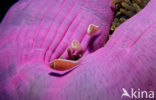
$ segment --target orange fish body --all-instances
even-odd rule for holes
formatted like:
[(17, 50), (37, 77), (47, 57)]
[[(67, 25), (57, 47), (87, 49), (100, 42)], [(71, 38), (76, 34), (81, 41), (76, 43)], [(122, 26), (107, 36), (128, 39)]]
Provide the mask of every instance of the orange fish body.
[(61, 71), (64, 71), (74, 67), (75, 66), (79, 64), (78, 61), (74, 61), (62, 59), (58, 59), (54, 60), (54, 61), (50, 63), (50, 67), (53, 69)]

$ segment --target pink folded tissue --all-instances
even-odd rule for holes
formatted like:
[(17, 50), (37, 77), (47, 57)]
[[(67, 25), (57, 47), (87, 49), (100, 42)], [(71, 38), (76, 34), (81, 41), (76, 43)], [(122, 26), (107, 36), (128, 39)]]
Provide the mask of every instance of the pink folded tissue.
[[(151, 0), (145, 8), (122, 24), (116, 29), (110, 39), (108, 41), (110, 27), (113, 20), (113, 16), (114, 14), (111, 8), (110, 1), (112, 0), (20, 0), (11, 7), (0, 24), (0, 100), (132, 100), (138, 98), (138, 100), (156, 100), (156, 25), (156, 0)], [(49, 63), (61, 57), (68, 58), (67, 48), (71, 48), (71, 44), (74, 39), (81, 44), (82, 50), (82, 57), (76, 61), (80, 63), (67, 71), (58, 71), (50, 68)], [(98, 26), (98, 30), (93, 34), (89, 35), (87, 31), (88, 27), (92, 24)], [(75, 55), (77, 52), (72, 49), (71, 52)]]

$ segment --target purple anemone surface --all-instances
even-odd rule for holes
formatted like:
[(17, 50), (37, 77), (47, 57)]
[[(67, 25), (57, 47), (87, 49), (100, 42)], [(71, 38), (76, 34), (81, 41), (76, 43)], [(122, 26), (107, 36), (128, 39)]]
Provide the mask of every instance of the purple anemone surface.
[[(121, 98), (122, 92), (123, 94), (122, 87), (129, 91), (131, 88), (140, 89), (148, 91), (152, 90), (156, 93), (156, 39), (156, 9), (156, 0), (151, 0), (145, 8), (136, 15), (125, 22), (116, 29), (111, 38), (104, 47), (102, 47), (108, 38), (109, 31), (113, 16), (113, 12), (112, 12), (109, 4), (110, 0), (43, 0), (20, 0), (9, 10), (3, 21), (0, 25), (0, 99), (5, 100), (129, 100), (129, 98)], [(83, 48), (83, 57), (79, 60), (80, 64), (70, 71), (61, 74), (53, 73), (53, 70), (49, 68), (49, 62), (62, 56), (67, 57), (66, 49), (69, 47), (72, 40), (76, 40), (80, 42)], [(90, 23), (100, 26), (100, 30), (97, 31), (95, 35), (91, 36), (87, 35), (87, 29)]]

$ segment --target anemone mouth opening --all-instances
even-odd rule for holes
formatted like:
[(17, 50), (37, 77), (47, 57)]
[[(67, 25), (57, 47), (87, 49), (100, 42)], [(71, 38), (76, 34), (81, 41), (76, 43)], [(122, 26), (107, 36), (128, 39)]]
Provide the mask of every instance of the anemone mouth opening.
[(72, 53), (70, 48), (67, 49), (68, 55), (67, 59), (70, 60), (74, 60), (75, 61), (81, 58), (83, 54), (82, 50), (79, 51), (75, 54)]
[(145, 8), (145, 7), (149, 2), (151, 0), (112, 0), (111, 3), (113, 6), (114, 4), (113, 12), (114, 10), (114, 18), (111, 26), (109, 35), (111, 36), (117, 27), (119, 26), (127, 20), (135, 15), (144, 8)]

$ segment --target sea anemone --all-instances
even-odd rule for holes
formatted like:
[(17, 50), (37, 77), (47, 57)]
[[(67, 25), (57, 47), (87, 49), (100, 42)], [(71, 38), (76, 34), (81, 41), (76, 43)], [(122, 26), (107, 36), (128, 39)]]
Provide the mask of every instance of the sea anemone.
[[(128, 100), (129, 97), (122, 97), (123, 90), (129, 93), (132, 87), (135, 90), (152, 91), (156, 92), (156, 73), (155, 75), (156, 67), (156, 49), (155, 45), (156, 41), (156, 11), (152, 9), (156, 9), (156, 0), (150, 0), (146, 7), (145, 7), (134, 16), (130, 18), (116, 28), (109, 40), (108, 41), (109, 33), (113, 19), (113, 12), (110, 4), (110, 0), (44, 0), (40, 1), (36, 0), (20, 0), (10, 9), (0, 25), (0, 93), (0, 99), (5, 100), (122, 100)], [(144, 98), (138, 98), (143, 100), (151, 99), (144, 96)], [(94, 29), (97, 31), (87, 31), (90, 30)]]

